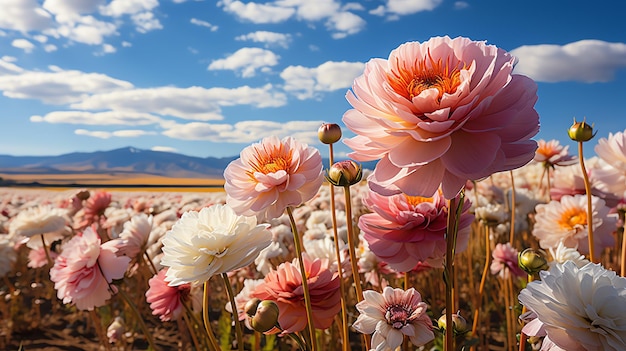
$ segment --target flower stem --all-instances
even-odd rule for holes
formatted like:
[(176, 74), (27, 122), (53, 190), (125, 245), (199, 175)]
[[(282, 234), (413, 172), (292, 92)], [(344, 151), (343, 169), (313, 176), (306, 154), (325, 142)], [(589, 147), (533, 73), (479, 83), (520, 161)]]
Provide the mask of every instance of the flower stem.
[(583, 142), (578, 142), (579, 159), (582, 172), (587, 200), (587, 220), (588, 238), (589, 254), (589, 258), (591, 262), (596, 263), (594, 255), (595, 255), (593, 233), (593, 217), (592, 198), (589, 179), (584, 162), (583, 151)]
[(52, 266), (53, 264), (53, 262), (50, 255), (44, 238), (44, 234), (40, 234), (41, 239), (43, 248), (47, 259), (48, 264)]
[(141, 314), (135, 305), (127, 294), (121, 286), (118, 290), (123, 299), (137, 317), (140, 327), (146, 338), (151, 349), (152, 350), (158, 350), (154, 341), (152, 333), (148, 329), (143, 319)]
[[(622, 224), (621, 237), (622, 240), (621, 245), (621, 249), (620, 270), (620, 274), (622, 277), (626, 277), (626, 224)], [(619, 217), (622, 223), (626, 222), (625, 221), (626, 209), (621, 209), (617, 212), (619, 213)]]
[[(330, 204), (332, 225), (336, 259), (337, 263), (337, 271), (339, 278), (341, 297), (340, 301), (341, 303), (341, 323), (340, 327), (342, 332), (342, 347), (343, 351), (350, 351), (349, 338), (349, 333), (347, 309), (344, 281), (343, 278), (343, 270), (341, 256), (341, 251), (339, 245), (339, 241), (336, 214), (336, 208), (334, 186), (333, 184), (329, 183)], [(332, 167), (334, 162), (333, 149), (333, 144), (329, 144), (329, 162)]]
[(490, 250), (490, 227), (486, 225), (481, 225), (485, 231), (485, 262), (480, 282), (477, 301), (477, 305), (474, 314), (472, 330), (472, 336), (476, 336), (480, 311), (482, 304), (483, 297), (485, 284), (489, 269), (490, 257), (491, 259)]
[(238, 317), (237, 307), (236, 305), (235, 298), (231, 284), (227, 273), (222, 273), (222, 277), (224, 281), (227, 291), (231, 306), (232, 310), (233, 319), (235, 326), (236, 335), (237, 341), (237, 346), (239, 351), (243, 351), (243, 334), (241, 324)]
[(209, 285), (208, 279), (204, 284), (203, 291), (203, 320), (205, 328), (207, 339), (209, 344), (209, 348), (213, 351), (220, 351), (220, 348), (210, 326), (209, 313), (209, 295), (208, 291)]
[(516, 194), (514, 178), (513, 171), (509, 171), (510, 173), (512, 191), (511, 196), (511, 218), (510, 222), (511, 224), (509, 241), (513, 246), (514, 244), (515, 227), (516, 203)]
[(311, 348), (313, 351), (317, 351), (317, 342), (315, 332), (315, 327), (313, 322), (313, 318), (310, 294), (308, 284), (308, 276), (305, 267), (302, 254), (302, 245), (299, 233), (298, 234), (297, 226), (293, 214), (292, 208), (290, 206), (286, 209), (288, 214), (294, 239), (294, 243), (301, 273), (303, 291), (305, 302), (306, 312), (309, 332), (311, 340)]
[(357, 250), (356, 240), (353, 227), (352, 218), (350, 187), (348, 186), (344, 186), (344, 191), (346, 211), (346, 216), (347, 234), (350, 258), (352, 270), (356, 293), (357, 301), (359, 302), (363, 301), (363, 295), (356, 255), (356, 248)]
[(95, 328), (101, 343), (103, 343), (106, 349), (106, 350), (110, 351), (112, 349), (111, 348), (105, 333), (100, 319), (95, 309), (93, 309), (89, 311), (91, 317)]
[(465, 193), (463, 188), (458, 199), (458, 204), (456, 198), (449, 200), (448, 219), (446, 239), (446, 252), (444, 272), (445, 291), (446, 311), (446, 327), (444, 346), (444, 351), (454, 351), (454, 343), (453, 322), (452, 317), (454, 309), (453, 291), (454, 289), (454, 258), (456, 247), (456, 242), (458, 231), (458, 224), (464, 203)]

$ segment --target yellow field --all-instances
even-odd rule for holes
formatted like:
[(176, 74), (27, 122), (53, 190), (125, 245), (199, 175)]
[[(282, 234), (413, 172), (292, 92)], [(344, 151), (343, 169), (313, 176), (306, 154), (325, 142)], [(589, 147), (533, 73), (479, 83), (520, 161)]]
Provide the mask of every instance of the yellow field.
[[(80, 173), (72, 174), (4, 174), (0, 173), (0, 177), (6, 181), (19, 184), (39, 182), (38, 188), (64, 190), (74, 187), (105, 187), (109, 190), (124, 191), (181, 191), (185, 192), (210, 191), (223, 191), (224, 180), (216, 178), (174, 178), (143, 174), (122, 174), (118, 173), (104, 174), (84, 174)], [(45, 186), (50, 184), (50, 188)]]

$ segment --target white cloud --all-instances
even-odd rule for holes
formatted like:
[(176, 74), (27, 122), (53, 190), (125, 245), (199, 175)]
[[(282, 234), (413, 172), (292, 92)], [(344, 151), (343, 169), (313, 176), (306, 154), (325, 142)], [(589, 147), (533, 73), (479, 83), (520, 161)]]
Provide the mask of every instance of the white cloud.
[(212, 61), (207, 70), (231, 70), (240, 72), (243, 78), (254, 77), (257, 69), (267, 69), (278, 64), (279, 56), (275, 54), (271, 51), (259, 48), (251, 48), (248, 47), (240, 49), (231, 55), (225, 58)]
[(355, 34), (361, 31), (365, 27), (366, 23), (361, 17), (350, 12), (339, 12), (330, 17), (326, 22), (326, 26), (329, 30), (333, 32), (332, 37), (335, 39), (339, 39), (344, 38), (349, 35)]
[(18, 48), (22, 50), (26, 53), (30, 53), (35, 49), (35, 45), (29, 41), (25, 39), (14, 39), (11, 44), (14, 47)]
[(93, 125), (144, 125), (159, 124), (163, 122), (162, 118), (146, 113), (111, 111), (99, 112), (76, 111), (54, 111), (43, 116), (35, 115), (30, 118), (30, 122), (43, 122), (53, 124), (70, 124)]
[(251, 41), (259, 43), (263, 43), (267, 46), (276, 45), (286, 48), (288, 47), (291, 40), (291, 34), (286, 34), (267, 31), (257, 31), (235, 37), (235, 40), (244, 41)]
[(40, 6), (37, 0), (2, 0), (2, 9), (0, 12), (0, 28), (2, 28), (19, 31), (25, 33), (31, 31), (38, 31), (50, 28), (53, 24), (52, 16)]
[(220, 6), (227, 12), (233, 14), (240, 19), (249, 21), (255, 23), (279, 23), (285, 21), (294, 15), (296, 11), (295, 8), (278, 6), (270, 4), (263, 4), (251, 2), (245, 3), (239, 1), (227, 0), (223, 0), (216, 3)]
[(117, 26), (113, 23), (101, 21), (92, 16), (82, 16), (70, 22), (59, 23), (57, 28), (45, 30), (44, 33), (57, 38), (64, 37), (77, 42), (90, 45), (99, 45), (103, 43), (103, 38), (117, 33)]
[(201, 122), (193, 122), (185, 124), (177, 124), (172, 126), (162, 133), (170, 138), (186, 140), (201, 140), (214, 142), (231, 143), (251, 143), (259, 140), (265, 137), (274, 135), (279, 137), (292, 136), (302, 142), (311, 144), (319, 142), (317, 135), (317, 130), (323, 121), (291, 121), (284, 123), (269, 121), (253, 120), (255, 121), (245, 121), (232, 124), (213, 124)]
[(396, 19), (400, 16), (413, 14), (425, 11), (430, 11), (442, 4), (443, 0), (387, 0), (385, 5), (382, 5), (371, 11), (369, 13), (373, 15), (383, 16), (388, 15), (388, 19), (392, 20)]
[(132, 47), (132, 43), (131, 43), (127, 41), (122, 41), (121, 45), (123, 46), (121, 47)]
[(46, 10), (55, 15), (57, 22), (71, 22), (85, 14), (90, 14), (96, 11), (100, 5), (104, 4), (104, 0), (45, 0), (42, 7)]
[(52, 44), (48, 44), (44, 46), (44, 51), (47, 52), (53, 52), (57, 50), (58, 49), (56, 45)]
[(456, 1), (454, 4), (454, 8), (458, 10), (465, 9), (469, 7), (470, 6), (468, 2), (464, 1)]
[(587, 83), (611, 81), (618, 70), (626, 68), (626, 43), (611, 43), (598, 40), (582, 40), (561, 46), (547, 44), (522, 46), (510, 52), (519, 60), (513, 72), (526, 75), (538, 81), (547, 82), (578, 81)]
[(22, 73), (24, 70), (20, 67), (13, 63), (17, 60), (13, 57), (9, 56), (2, 56), (4, 57), (0, 57), (0, 79), (2, 79), (2, 76), (6, 75), (10, 75)]
[(304, 0), (292, 0), (283, 2), (296, 8), (297, 17), (309, 21), (319, 21), (330, 17), (339, 12), (341, 5), (339, 1), (333, 0), (318, 0), (314, 1)]
[(163, 27), (159, 20), (155, 18), (152, 12), (144, 12), (131, 15), (132, 20), (136, 27), (136, 30), (141, 33), (146, 33), (150, 31), (162, 29)]
[(74, 70), (64, 71), (57, 67), (50, 67), (52, 72), (27, 71), (17, 75), (0, 76), (0, 88), (5, 96), (12, 98), (27, 99), (38, 99), (45, 103), (59, 105), (78, 101), (85, 96), (90, 94), (108, 92), (123, 89), (129, 89), (133, 87), (131, 83), (124, 81), (112, 78), (103, 74), (95, 73), (86, 73)]
[(280, 75), (285, 82), (284, 90), (295, 95), (300, 100), (319, 97), (321, 92), (327, 92), (350, 87), (356, 77), (363, 73), (364, 64), (360, 62), (338, 62), (328, 61), (317, 67), (311, 68), (300, 66), (288, 66)]
[(81, 135), (93, 137), (103, 139), (108, 139), (112, 137), (132, 138), (147, 135), (153, 135), (157, 133), (153, 132), (138, 130), (120, 130), (111, 132), (105, 131), (91, 131), (84, 129), (77, 129), (73, 132), (77, 135)]
[(47, 42), (48, 38), (47, 36), (43, 35), (35, 35), (34, 34), (33, 39), (42, 44)]
[(240, 105), (249, 105), (259, 108), (282, 106), (286, 104), (286, 96), (281, 93), (275, 92), (272, 86), (269, 84), (260, 88), (253, 88), (246, 86), (231, 89), (214, 87), (215, 88), (191, 87), (187, 88), (163, 87), (144, 89), (137, 89), (98, 94), (83, 98), (80, 102), (75, 103), (70, 106), (76, 109), (95, 110), (110, 109), (118, 111), (143, 112), (195, 120), (216, 120), (223, 119), (220, 107)]
[(150, 150), (160, 152), (178, 153), (178, 149), (173, 147), (165, 146), (155, 146), (150, 149)]
[(132, 15), (152, 10), (158, 6), (159, 6), (158, 0), (112, 0), (108, 5), (100, 7), (100, 13), (104, 15), (115, 17), (120, 17), (124, 15)]
[(104, 54), (106, 54), (115, 53), (117, 50), (113, 45), (109, 44), (103, 44), (102, 49)]
[(194, 18), (192, 18), (189, 22), (195, 25), (204, 27), (208, 28), (213, 32), (217, 31), (219, 27), (208, 22)]

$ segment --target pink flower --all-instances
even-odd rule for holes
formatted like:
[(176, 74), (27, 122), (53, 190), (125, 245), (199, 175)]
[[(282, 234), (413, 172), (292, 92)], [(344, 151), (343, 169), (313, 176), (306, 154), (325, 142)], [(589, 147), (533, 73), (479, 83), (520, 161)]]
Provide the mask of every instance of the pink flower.
[(148, 239), (152, 230), (153, 217), (142, 213), (133, 216), (130, 221), (124, 224), (124, 229), (120, 235), (121, 243), (119, 250), (118, 255), (125, 255), (133, 258), (144, 251), (148, 242)]
[[(285, 262), (267, 274), (263, 282), (249, 295), (260, 299), (275, 301), (279, 308), (279, 316), (278, 321), (281, 327), (285, 332), (290, 333), (301, 331), (305, 328), (307, 323), (302, 280), (297, 259), (292, 262)], [(328, 267), (328, 261), (319, 259), (311, 260), (305, 254), (303, 257), (311, 299), (311, 305), (313, 313), (313, 322), (316, 329), (325, 329), (330, 327), (341, 308), (340, 302), (341, 298), (339, 288), (340, 284), (338, 275), (330, 271)]]
[(511, 273), (517, 277), (523, 277), (527, 275), (518, 265), (518, 251), (508, 243), (504, 244), (498, 243), (495, 247), (492, 253), (493, 260), (490, 267), (491, 274), (496, 275), (503, 279), (507, 279)]
[(518, 168), (532, 160), (537, 144), (531, 139), (539, 130), (538, 115), (534, 108), (537, 97), (537, 86), (532, 80), (524, 76), (512, 74), (515, 58), (503, 50), (491, 45), (462, 38), (437, 37), (423, 43), (407, 42), (391, 52), (388, 60), (372, 59), (366, 65), (363, 75), (357, 78), (346, 98), (354, 108), (343, 115), (344, 124), (358, 135), (344, 142), (355, 151), (348, 156), (358, 161), (381, 159), (368, 179), (371, 188), (384, 194), (401, 192), (414, 196), (433, 196), (441, 184), (445, 198), (454, 198), (468, 180), (477, 180), (498, 172)]
[(595, 177), (601, 181), (603, 190), (615, 193), (620, 197), (626, 198), (626, 131), (613, 134), (610, 132), (608, 138), (601, 138), (595, 148), (596, 154), (606, 163), (605, 167), (598, 168), (595, 172)]
[(169, 286), (167, 281), (165, 281), (167, 268), (162, 269), (154, 276), (149, 281), (150, 288), (145, 292), (146, 300), (150, 305), (153, 315), (158, 315), (161, 321), (167, 321), (174, 320), (180, 317), (183, 310), (183, 301), (189, 298), (191, 288), (191, 284), (183, 284), (176, 286)]
[(102, 244), (98, 235), (91, 227), (87, 227), (82, 233), (73, 237), (64, 247), (60, 255), (56, 258), (54, 266), (50, 269), (50, 278), (54, 283), (58, 298), (63, 300), (63, 303), (74, 303), (79, 310), (89, 310), (104, 305), (116, 288), (110, 285), (113, 279), (122, 279), (131, 259), (124, 256), (117, 257), (116, 253), (117, 249), (113, 240)]
[(575, 164), (577, 161), (576, 157), (568, 154), (568, 150), (569, 146), (561, 146), (558, 140), (551, 140), (547, 142), (543, 139), (538, 141), (538, 147), (534, 156), (534, 160), (540, 163), (543, 163), (545, 167), (554, 168), (555, 165), (562, 166)]
[(364, 291), (364, 300), (358, 303), (356, 307), (360, 314), (352, 326), (359, 332), (373, 335), (371, 342), (371, 349), (378, 350), (395, 350), (402, 345), (404, 336), (407, 336), (412, 343), (417, 346), (422, 346), (434, 339), (430, 317), (426, 314), (427, 306), (421, 299), (421, 295), (413, 288), (406, 290), (392, 288), (388, 286), (384, 288), (382, 294), (372, 290)]
[[(390, 267), (401, 272), (407, 272), (413, 269), (421, 262), (429, 262), (438, 266), (445, 254), (446, 243), (445, 236), (447, 226), (448, 208), (445, 200), (439, 191), (432, 198), (428, 198), (399, 194), (386, 196), (370, 191), (361, 201), (373, 212), (361, 216), (357, 225), (362, 231), (371, 251), (380, 259), (387, 263)], [(473, 215), (469, 214), (470, 201), (466, 200), (463, 206), (463, 211), (460, 219), (457, 240), (457, 252), (461, 252), (467, 247)]]
[[(577, 248), (583, 254), (589, 254), (588, 240), (587, 211), (587, 200), (585, 195), (570, 196), (566, 195), (558, 201), (554, 200), (547, 204), (540, 204), (536, 206), (536, 221), (532, 233), (538, 240), (540, 246), (544, 249), (556, 249), (562, 240), (564, 247)], [(592, 200), (595, 255), (600, 255), (602, 250), (607, 247), (611, 247), (614, 243), (613, 233), (616, 229), (617, 219), (617, 214), (609, 214), (610, 208), (606, 206), (604, 200), (593, 196)]]
[(85, 202), (83, 206), (83, 216), (82, 220), (78, 226), (83, 227), (87, 226), (95, 222), (104, 215), (105, 210), (107, 209), (111, 202), (112, 197), (111, 193), (104, 191), (98, 191), (91, 195)]
[(290, 137), (280, 140), (276, 137), (269, 137), (244, 149), (240, 154), (240, 158), (230, 163), (224, 171), (224, 177), (226, 181), (224, 187), (227, 194), (227, 202), (238, 214), (249, 215), (256, 215), (260, 220), (278, 218), (288, 206), (297, 206), (313, 198), (319, 189), (323, 181), (322, 160), (318, 150), (301, 143)]
[[(45, 251), (46, 250), (43, 246), (39, 246), (35, 248), (32, 248), (29, 252), (28, 257), (28, 261), (27, 266), (31, 268), (37, 268), (44, 267), (48, 262), (47, 257)], [(49, 255), (52, 260), (55, 260), (58, 255), (55, 251), (49, 249)]]

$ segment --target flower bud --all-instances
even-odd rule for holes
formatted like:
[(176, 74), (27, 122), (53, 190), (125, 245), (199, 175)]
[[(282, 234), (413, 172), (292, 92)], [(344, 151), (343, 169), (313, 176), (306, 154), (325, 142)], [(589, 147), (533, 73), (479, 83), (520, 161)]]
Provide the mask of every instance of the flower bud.
[(83, 190), (78, 191), (75, 195), (78, 199), (83, 200), (87, 200), (90, 196), (90, 192), (87, 190), (83, 189)]
[[(456, 312), (458, 313), (452, 314), (453, 330), (454, 334), (457, 335), (463, 334), (469, 331), (468, 324), (464, 317), (460, 316), (460, 311)], [(446, 317), (444, 313), (438, 320), (438, 325), (441, 331), (445, 331), (447, 326)]]
[(331, 166), (331, 168), (327, 171), (326, 178), (330, 183), (336, 186), (348, 186), (353, 185), (357, 183), (361, 180), (362, 176), (362, 168), (360, 164), (354, 161), (350, 160), (346, 160), (337, 162)]
[(278, 326), (279, 309), (277, 305), (274, 301), (268, 300), (264, 300), (259, 302), (255, 314), (251, 317), (250, 324), (254, 330), (260, 332), (264, 333), (269, 331)]
[(325, 144), (331, 144), (335, 143), (340, 140), (342, 136), (342, 132), (340, 126), (336, 124), (332, 123), (324, 123), (319, 127), (318, 132), (318, 137), (321, 142)]
[(518, 264), (520, 268), (530, 275), (537, 273), (542, 270), (548, 270), (548, 265), (547, 260), (544, 252), (540, 250), (535, 250), (531, 248), (527, 248), (518, 254)]
[(252, 298), (251, 300), (247, 301), (245, 305), (244, 306), (244, 311), (249, 317), (253, 317), (255, 314), (257, 310), (258, 306), (261, 301), (260, 299), (256, 298)]
[(568, 133), (569, 137), (573, 140), (579, 142), (584, 142), (588, 141), (594, 137), (595, 135), (592, 125), (587, 124), (584, 120), (582, 122), (578, 122), (574, 119), (573, 125), (569, 128)]

